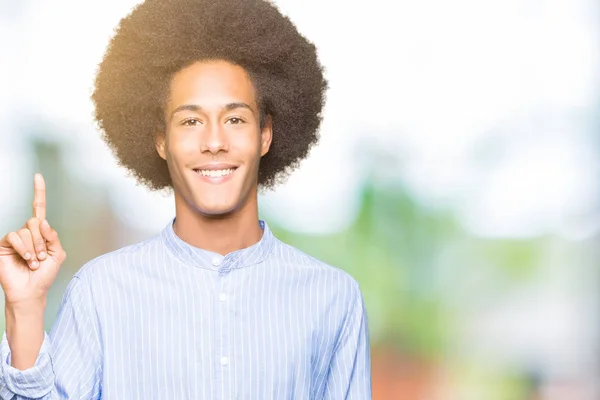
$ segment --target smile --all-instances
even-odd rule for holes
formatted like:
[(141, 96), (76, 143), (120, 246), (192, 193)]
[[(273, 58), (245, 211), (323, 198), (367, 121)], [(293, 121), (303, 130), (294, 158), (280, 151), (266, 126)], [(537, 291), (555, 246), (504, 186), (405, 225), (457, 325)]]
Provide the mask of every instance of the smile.
[(207, 169), (199, 168), (194, 168), (193, 170), (198, 178), (202, 181), (206, 183), (215, 184), (221, 184), (231, 180), (234, 173), (237, 168), (236, 166), (225, 165), (219, 169), (215, 169), (215, 165), (211, 168)]
[(234, 172), (235, 168), (230, 168), (232, 169), (212, 170), (193, 170), (197, 173), (203, 176), (215, 178), (218, 178), (230, 175)]

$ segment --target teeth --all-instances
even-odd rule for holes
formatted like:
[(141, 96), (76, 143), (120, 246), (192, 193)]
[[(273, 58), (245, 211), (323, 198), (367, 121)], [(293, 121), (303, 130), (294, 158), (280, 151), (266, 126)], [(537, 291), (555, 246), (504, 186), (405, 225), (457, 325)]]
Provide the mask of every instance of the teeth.
[(235, 170), (233, 169), (227, 169), (223, 170), (198, 170), (197, 172), (202, 175), (205, 176), (212, 177), (216, 177), (216, 178), (225, 176), (230, 174)]

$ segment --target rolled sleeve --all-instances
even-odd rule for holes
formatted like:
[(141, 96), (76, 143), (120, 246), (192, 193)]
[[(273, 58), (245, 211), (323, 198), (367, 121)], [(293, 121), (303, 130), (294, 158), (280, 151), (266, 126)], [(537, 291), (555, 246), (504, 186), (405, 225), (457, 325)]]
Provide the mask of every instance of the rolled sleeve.
[(99, 328), (97, 324), (91, 293), (86, 283), (76, 276), (71, 281), (67, 287), (54, 325), (49, 334), (45, 333), (43, 343), (34, 366), (26, 370), (20, 371), (10, 366), (10, 350), (5, 333), (0, 346), (0, 366), (2, 374), (0, 378), (0, 400), (34, 400), (99, 399), (101, 392), (102, 364), (102, 351), (99, 338)]
[(47, 333), (44, 334), (44, 339), (37, 359), (33, 367), (23, 370), (18, 370), (10, 365), (11, 359), (11, 353), (5, 331), (0, 344), (0, 366), (2, 373), (2, 378), (0, 381), (0, 398), (4, 400), (13, 399), (19, 400), (24, 399), (42, 399), (50, 393), (54, 385), (54, 374), (51, 356), (51, 344), (50, 339)]

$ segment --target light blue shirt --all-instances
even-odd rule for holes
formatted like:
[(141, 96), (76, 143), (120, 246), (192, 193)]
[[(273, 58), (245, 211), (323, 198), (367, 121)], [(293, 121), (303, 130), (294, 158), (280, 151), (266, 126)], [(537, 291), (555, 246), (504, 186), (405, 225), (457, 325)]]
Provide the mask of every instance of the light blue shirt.
[(34, 368), (20, 371), (10, 366), (10, 350), (4, 334), (0, 350), (0, 398), (5, 399), (206, 399), (210, 400), (249, 399), (261, 400), (302, 399), (371, 399), (371, 375), (368, 324), (362, 295), (358, 283), (348, 273), (317, 260), (275, 238), (266, 223), (259, 221), (264, 232), (260, 242), (224, 256), (191, 246), (176, 235), (171, 222), (158, 236), (98, 257), (82, 267), (69, 283), (53, 328), (46, 336)]

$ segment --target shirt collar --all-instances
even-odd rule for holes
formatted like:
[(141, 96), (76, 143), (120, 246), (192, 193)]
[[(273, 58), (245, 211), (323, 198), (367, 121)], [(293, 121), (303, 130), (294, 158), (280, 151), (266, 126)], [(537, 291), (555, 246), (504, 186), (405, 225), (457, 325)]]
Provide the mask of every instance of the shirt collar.
[(173, 228), (175, 217), (163, 230), (160, 235), (164, 244), (180, 261), (194, 266), (218, 271), (222, 274), (236, 268), (241, 268), (258, 264), (264, 260), (272, 249), (275, 239), (266, 222), (262, 220), (258, 221), (263, 233), (262, 238), (256, 243), (249, 247), (234, 251), (224, 256), (220, 254), (192, 246), (178, 237)]

